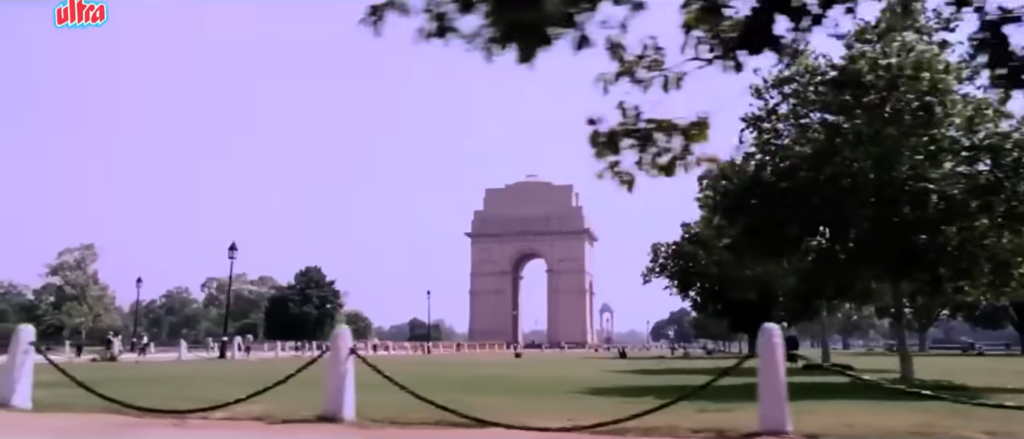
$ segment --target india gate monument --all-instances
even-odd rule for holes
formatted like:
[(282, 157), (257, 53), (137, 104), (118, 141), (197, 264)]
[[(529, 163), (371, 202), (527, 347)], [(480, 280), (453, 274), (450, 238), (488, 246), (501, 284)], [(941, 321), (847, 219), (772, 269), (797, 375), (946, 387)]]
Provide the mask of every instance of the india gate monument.
[(590, 270), (593, 246), (597, 239), (586, 218), (572, 185), (558, 185), (540, 180), (531, 175), (525, 180), (500, 188), (486, 189), (483, 208), (474, 212), (471, 229), (466, 235), (471, 239), (470, 319), (468, 336), (470, 341), (498, 341), (522, 343), (522, 331), (519, 290), (522, 270), (527, 263), (536, 259), (544, 260), (547, 267), (547, 340), (549, 344), (590, 344), (595, 342), (593, 329), (594, 303), (593, 279)]

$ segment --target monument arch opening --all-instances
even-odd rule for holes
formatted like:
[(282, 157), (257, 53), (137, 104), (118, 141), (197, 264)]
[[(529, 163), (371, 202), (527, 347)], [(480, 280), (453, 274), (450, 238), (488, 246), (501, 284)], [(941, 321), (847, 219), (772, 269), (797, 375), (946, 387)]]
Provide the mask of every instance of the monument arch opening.
[(593, 246), (597, 239), (584, 214), (572, 185), (556, 185), (530, 176), (525, 180), (498, 189), (486, 189), (483, 209), (475, 211), (470, 232), (465, 234), (471, 239), (470, 308), (469, 340), (474, 341), (497, 341), (523, 343), (523, 324), (520, 293), (522, 270), (526, 264), (540, 258), (546, 266), (546, 341), (550, 344), (588, 345), (594, 342), (594, 293), (590, 267)]
[(547, 264), (543, 257), (536, 255), (528, 254), (521, 257), (513, 267), (513, 272), (519, 275), (512, 278), (519, 281), (514, 285), (512, 298), (513, 314), (513, 323), (519, 327), (513, 329), (513, 333), (518, 331), (523, 334), (522, 339), (524, 343), (547, 343), (547, 321), (548, 317), (547, 290)]

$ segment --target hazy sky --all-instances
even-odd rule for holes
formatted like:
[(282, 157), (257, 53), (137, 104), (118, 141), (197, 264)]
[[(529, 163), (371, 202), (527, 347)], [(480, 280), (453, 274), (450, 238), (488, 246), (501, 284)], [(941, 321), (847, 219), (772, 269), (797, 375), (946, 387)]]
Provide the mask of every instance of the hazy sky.
[[(124, 305), (133, 299), (136, 275), (146, 279), (143, 297), (154, 297), (177, 284), (197, 289), (204, 277), (227, 274), (226, 246), (234, 239), (241, 249), (235, 270), (285, 281), (305, 265), (319, 265), (351, 295), (351, 303), (382, 325), (426, 316), (425, 290), (433, 290), (433, 314), (464, 330), (468, 322), (469, 240), (464, 235), (487, 187), (501, 187), (533, 173), (550, 182), (575, 185), (598, 237), (593, 268), (598, 305), (605, 301), (616, 309), (617, 329), (640, 329), (681, 304), (658, 286), (641, 286), (640, 276), (651, 242), (677, 238), (679, 222), (695, 217), (693, 176), (666, 181), (643, 180), (633, 195), (594, 175), (599, 168), (586, 143), (585, 116), (610, 113), (618, 96), (602, 97), (592, 78), (610, 65), (599, 50), (576, 56), (564, 46), (545, 54), (535, 67), (517, 66), (507, 58), (491, 64), (457, 46), (413, 43), (414, 21), (398, 22), (380, 39), (355, 24), (368, 1), (263, 1), (116, 0), (108, 2), (109, 21), (99, 28), (57, 29), (52, 22), (56, 1), (2, 1), (0, 10), (0, 60), (0, 184), (1, 188), (0, 277), (36, 285), (43, 266), (63, 247), (94, 241), (101, 249), (100, 272)], [(677, 117), (709, 111), (713, 118), (712, 143), (705, 150), (725, 154), (732, 151), (751, 76), (728, 76), (712, 70), (690, 76), (686, 99), (648, 96), (656, 112)], [(525, 330), (545, 325), (544, 265), (537, 260), (526, 267), (523, 291)], [(676, 2), (658, 2), (636, 25), (664, 35), (667, 45), (678, 41)]]

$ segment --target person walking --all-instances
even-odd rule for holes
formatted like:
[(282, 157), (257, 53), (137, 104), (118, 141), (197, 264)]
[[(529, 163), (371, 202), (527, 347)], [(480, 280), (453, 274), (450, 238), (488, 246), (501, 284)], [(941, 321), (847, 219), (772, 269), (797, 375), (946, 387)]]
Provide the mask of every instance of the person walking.
[(104, 349), (103, 358), (110, 360), (114, 356), (114, 352), (116, 340), (112, 331), (106, 335), (104, 342)]
[(136, 355), (140, 358), (144, 358), (147, 357), (149, 349), (149, 344), (150, 342), (146, 334), (142, 334), (141, 338), (137, 346), (138, 350)]

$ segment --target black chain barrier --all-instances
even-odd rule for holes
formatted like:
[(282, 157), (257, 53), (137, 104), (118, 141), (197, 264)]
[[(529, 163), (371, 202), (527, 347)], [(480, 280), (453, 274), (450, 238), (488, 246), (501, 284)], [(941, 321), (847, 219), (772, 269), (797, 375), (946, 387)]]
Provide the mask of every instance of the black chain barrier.
[(677, 397), (647, 409), (625, 416), (609, 420), (594, 423), (555, 427), (547, 427), (518, 425), (486, 419), (468, 414), (428, 398), (404, 385), (378, 367), (354, 349), (350, 353), (357, 358), (368, 368), (385, 380), (413, 398), (443, 412), (461, 419), (485, 426), (513, 430), (536, 432), (576, 432), (603, 428), (625, 423), (659, 412), (682, 402), (705, 390), (730, 375), (753, 357), (749, 355), (741, 358), (734, 364), (723, 369), (708, 381), (698, 386), (688, 389)]
[(806, 362), (813, 364), (820, 364), (823, 369), (852, 379), (856, 381), (873, 384), (891, 390), (914, 395), (927, 399), (937, 400), (962, 405), (1020, 411), (1024, 411), (1024, 405), (1005, 402), (979, 400), (954, 396), (887, 382), (878, 379), (855, 373), (835, 367), (829, 364), (817, 362), (808, 357), (799, 354), (798, 357)]
[(329, 351), (324, 349), (319, 354), (300, 366), (294, 371), (267, 386), (241, 397), (228, 401), (212, 405), (186, 409), (169, 409), (141, 406), (104, 394), (77, 378), (56, 362), (42, 350), (38, 346), (34, 346), (37, 353), (41, 355), (47, 363), (59, 373), (84, 391), (106, 402), (131, 410), (146, 413), (168, 415), (188, 415), (216, 411), (246, 402), (265, 394), (287, 383), (322, 359)]

